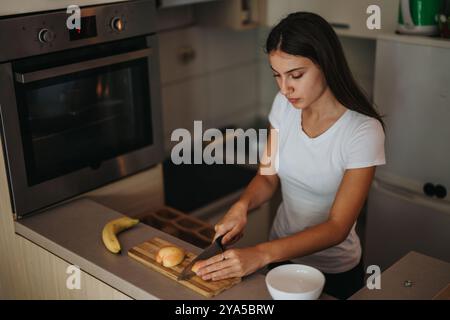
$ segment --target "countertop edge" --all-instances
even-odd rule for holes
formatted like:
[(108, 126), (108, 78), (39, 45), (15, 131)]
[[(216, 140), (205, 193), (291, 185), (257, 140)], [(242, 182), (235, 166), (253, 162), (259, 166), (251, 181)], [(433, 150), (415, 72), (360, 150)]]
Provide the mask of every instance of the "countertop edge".
[(53, 242), (40, 234), (17, 221), (14, 221), (14, 225), (16, 234), (28, 240), (54, 255), (62, 259), (68, 263), (79, 267), (80, 269), (96, 279), (117, 290), (133, 299), (159, 300), (159, 298), (137, 287), (131, 283), (98, 266), (94, 263), (72, 252), (66, 248)]
[(183, 285), (169, 279), (164, 275), (155, 271), (139, 262), (129, 258), (128, 251), (133, 247), (153, 237), (160, 237), (177, 245), (181, 246), (195, 254), (202, 250), (192, 244), (172, 236), (141, 222), (128, 232), (120, 233), (120, 240), (122, 250), (120, 254), (114, 254), (107, 251), (101, 239), (101, 230), (108, 221), (125, 215), (89, 199), (78, 199), (34, 216), (14, 221), (15, 234), (28, 240), (72, 265), (76, 265), (87, 274), (133, 299), (152, 300), (203, 300), (207, 299), (220, 300), (265, 300), (271, 298), (265, 284), (264, 275), (256, 273), (248, 276), (246, 280), (212, 298), (206, 298)]

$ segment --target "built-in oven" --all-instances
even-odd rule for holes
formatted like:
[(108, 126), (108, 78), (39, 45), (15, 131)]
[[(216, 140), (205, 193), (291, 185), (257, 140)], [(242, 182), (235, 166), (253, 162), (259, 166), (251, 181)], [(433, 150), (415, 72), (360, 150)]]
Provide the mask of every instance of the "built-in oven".
[(40, 210), (48, 206), (147, 168), (161, 161), (163, 156), (158, 48), (155, 21), (155, 1), (140, 0), (81, 8), (80, 29), (68, 29), (67, 19), (71, 18), (64, 10), (0, 19), (0, 36), (3, 44), (8, 43), (0, 52), (0, 106), (2, 130), (2, 140), (14, 212), (17, 218)]

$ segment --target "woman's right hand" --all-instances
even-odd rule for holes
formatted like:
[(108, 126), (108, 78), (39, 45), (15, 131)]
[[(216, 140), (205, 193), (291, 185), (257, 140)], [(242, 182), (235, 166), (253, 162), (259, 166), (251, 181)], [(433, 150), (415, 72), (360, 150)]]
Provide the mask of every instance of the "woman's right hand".
[(243, 235), (243, 231), (246, 225), (247, 221), (247, 217), (248, 205), (243, 202), (239, 201), (234, 204), (220, 221), (215, 226), (215, 232), (214, 241), (218, 236), (224, 235), (222, 240), (222, 244), (226, 245), (230, 245), (238, 241)]

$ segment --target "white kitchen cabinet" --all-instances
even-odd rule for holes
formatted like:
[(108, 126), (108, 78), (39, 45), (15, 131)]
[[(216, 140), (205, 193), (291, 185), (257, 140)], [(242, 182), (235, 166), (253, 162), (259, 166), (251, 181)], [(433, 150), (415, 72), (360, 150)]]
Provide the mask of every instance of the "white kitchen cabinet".
[[(264, 9), (260, 13), (265, 16), (263, 20), (265, 25), (271, 27), (277, 24), (279, 21), (290, 13), (300, 11), (306, 11), (316, 13), (320, 15), (333, 25), (336, 32), (341, 35), (369, 38), (374, 38), (381, 33), (394, 33), (396, 27), (399, 4), (399, 0), (335, 0), (331, 1), (327, 0), (266, 0)], [(378, 5), (381, 10), (381, 30), (369, 30), (366, 23), (369, 16), (366, 9), (371, 5)]]
[(450, 205), (404, 188), (375, 179), (369, 195), (367, 212), (365, 262), (366, 266), (377, 265), (383, 270), (389, 267), (396, 261), (409, 252), (414, 251), (445, 261), (450, 262)]
[(424, 186), (428, 183), (443, 186), (448, 189), (450, 185), (450, 169), (449, 164), (450, 150), (448, 140), (450, 130), (448, 125), (450, 98), (449, 94), (450, 70), (450, 47), (448, 41), (423, 37), (400, 36), (388, 37), (383, 36), (377, 41), (374, 88), (374, 101), (383, 115), (386, 128), (386, 139), (385, 148), (387, 163), (377, 169), (376, 178), (368, 198), (365, 262), (369, 264), (377, 264), (383, 269), (397, 260), (403, 255), (412, 250), (446, 261), (450, 261), (450, 198), (425, 195)]
[[(162, 96), (165, 142), (165, 147), (168, 154), (175, 143), (171, 142), (170, 138), (174, 129), (181, 128), (192, 130), (194, 120), (202, 120), (204, 129), (212, 127), (217, 128), (231, 125), (242, 126), (251, 121), (257, 112), (257, 71), (258, 65), (256, 47), (258, 46), (256, 30), (236, 31), (223, 28), (216, 28), (192, 26), (188, 27), (159, 33), (160, 53), (159, 51), (162, 88)], [(242, 83), (249, 84), (242, 87)], [(237, 83), (236, 79), (242, 80)]]
[(160, 58), (161, 80), (163, 86), (181, 82), (187, 80), (204, 76), (221, 74), (240, 67), (254, 63), (257, 58), (257, 52), (255, 49), (258, 45), (257, 38), (257, 34), (255, 30), (251, 30), (240, 32), (218, 28), (202, 28), (198, 26), (187, 27), (160, 33), (159, 38), (160, 49), (159, 54)]
[(256, 27), (261, 23), (260, 19), (262, 18), (260, 11), (261, 7), (265, 5), (264, 0), (222, 0), (199, 5), (195, 9), (196, 21), (202, 25), (230, 28), (236, 30), (241, 30), (252, 29)]

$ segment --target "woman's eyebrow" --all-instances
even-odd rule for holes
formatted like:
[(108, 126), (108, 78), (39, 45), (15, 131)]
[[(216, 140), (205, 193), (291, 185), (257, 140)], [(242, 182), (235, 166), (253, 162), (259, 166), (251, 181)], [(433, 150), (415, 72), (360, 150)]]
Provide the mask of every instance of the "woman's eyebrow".
[[(299, 68), (295, 68), (287, 71), (283, 74), (287, 74), (291, 72), (296, 71), (303, 69), (305, 69), (305, 67), (297, 67)], [(275, 70), (272, 66), (270, 66), (273, 71), (277, 73), (279, 73), (279, 72)]]

